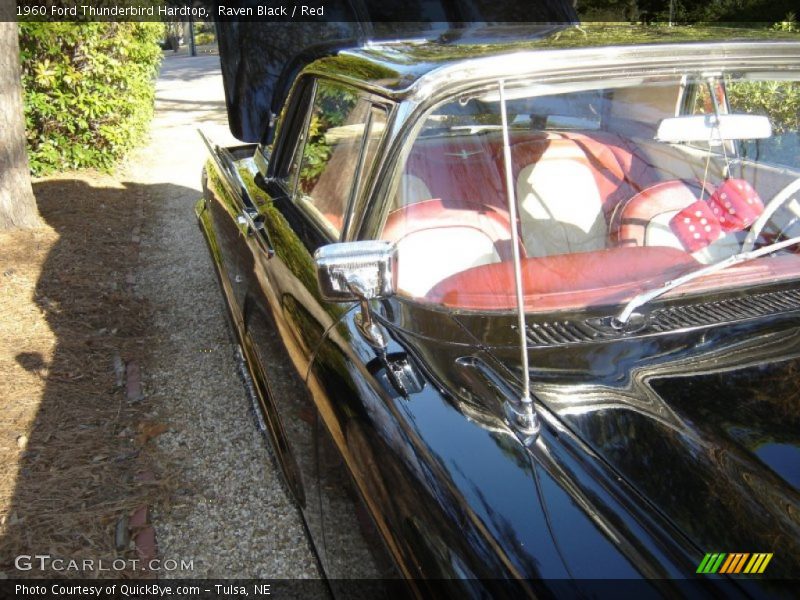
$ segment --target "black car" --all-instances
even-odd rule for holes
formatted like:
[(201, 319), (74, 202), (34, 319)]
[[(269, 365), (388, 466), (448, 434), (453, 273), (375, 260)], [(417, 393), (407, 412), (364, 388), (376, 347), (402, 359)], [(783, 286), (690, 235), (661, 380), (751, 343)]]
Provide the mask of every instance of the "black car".
[(593, 579), (636, 579), (664, 594), (708, 591), (721, 579), (733, 595), (789, 593), (775, 581), (800, 575), (800, 173), (800, 41), (770, 34), (738, 41), (739, 33), (655, 28), (544, 26), (533, 29), (464, 30), (356, 43), (348, 48), (297, 27), (285, 41), (263, 23), (221, 23), (219, 33), (231, 129), (244, 145), (213, 149), (197, 209), (286, 484), (299, 505), (328, 578), (403, 578), (413, 593), (460, 588), (471, 595), (578, 593)]

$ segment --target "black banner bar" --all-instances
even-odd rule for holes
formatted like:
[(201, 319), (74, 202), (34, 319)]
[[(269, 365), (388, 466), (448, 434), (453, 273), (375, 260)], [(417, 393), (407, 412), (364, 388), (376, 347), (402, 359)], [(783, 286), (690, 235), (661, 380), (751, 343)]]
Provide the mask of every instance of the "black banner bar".
[[(340, 598), (373, 600), (417, 597), (450, 598), (457, 589), (467, 590), (471, 581), (483, 589), (488, 581), (456, 580), (297, 580), (154, 579), (134, 580), (93, 579), (89, 580), (67, 579), (0, 579), (0, 598), (39, 600), (74, 600), (90, 598), (114, 599), (227, 600), (237, 598), (260, 600), (308, 600)], [(757, 596), (775, 598), (795, 598), (798, 580), (736, 580), (712, 577), (681, 580), (566, 580), (530, 581), (531, 587), (548, 589), (547, 595), (560, 598), (635, 598), (639, 599), (660, 598), (664, 583), (681, 596), (694, 598), (715, 597), (741, 597), (755, 591)], [(512, 581), (496, 580), (490, 587), (499, 590), (499, 597), (503, 597), (504, 583), (516, 587)], [(748, 590), (750, 584), (756, 584), (759, 590)]]
[(711, 9), (707, 0), (650, 0), (636, 4), (603, 0), (390, 0), (15, 0), (15, 19), (23, 21), (163, 21), (167, 20), (285, 22), (347, 22), (398, 23), (403, 22), (479, 24), (496, 23), (575, 23), (581, 20), (589, 22), (639, 22), (654, 23), (671, 21), (677, 23), (758, 24), (782, 22), (790, 14), (796, 14), (796, 0), (743, 0), (737, 3), (720, 4)]

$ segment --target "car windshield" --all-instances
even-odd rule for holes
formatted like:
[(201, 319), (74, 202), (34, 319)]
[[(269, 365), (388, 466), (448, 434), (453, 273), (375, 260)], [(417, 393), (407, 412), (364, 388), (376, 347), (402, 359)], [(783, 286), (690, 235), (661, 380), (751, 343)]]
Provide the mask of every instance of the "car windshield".
[[(437, 105), (422, 122), (396, 176), (391, 207), (380, 237), (398, 244), (398, 293), (413, 299), (465, 310), (512, 310), (515, 306), (509, 195), (516, 198), (524, 307), (529, 312), (624, 304), (641, 293), (745, 251), (800, 235), (800, 72), (682, 73), (675, 76), (546, 84), (526, 82), (505, 83), (510, 165), (505, 165), (499, 83)], [(757, 285), (800, 276), (800, 256), (795, 245), (694, 279), (668, 293), (675, 294)], [(506, 188), (506, 168), (510, 169), (513, 191)]]

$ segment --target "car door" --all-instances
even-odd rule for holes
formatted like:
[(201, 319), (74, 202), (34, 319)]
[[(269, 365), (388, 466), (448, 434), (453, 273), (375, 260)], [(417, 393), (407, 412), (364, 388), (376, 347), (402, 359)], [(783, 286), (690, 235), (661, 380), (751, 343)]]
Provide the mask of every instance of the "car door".
[(242, 315), (250, 274), (253, 269), (252, 256), (246, 239), (250, 236), (266, 255), (272, 254), (271, 242), (257, 217), (258, 211), (252, 196), (248, 193), (237, 166), (237, 157), (252, 155), (256, 146), (251, 144), (230, 148), (223, 148), (212, 143), (201, 133), (212, 159), (203, 172), (202, 181), (206, 208), (209, 212), (208, 224), (213, 232), (214, 245), (212, 249), (217, 263), (221, 283), (227, 298), (231, 316), (237, 329), (242, 326)]
[[(213, 159), (208, 166), (204, 182), (207, 211), (201, 215), (201, 222), (212, 230), (210, 243), (235, 328), (258, 398), (261, 402), (276, 459), (288, 489), (301, 507), (312, 537), (321, 541), (317, 485), (315, 439), (316, 415), (305, 388), (303, 364), (309, 348), (298, 348), (296, 331), (285, 321), (282, 298), (285, 291), (293, 288), (296, 279), (287, 265), (302, 264), (297, 251), (301, 242), (283, 215), (284, 204), (293, 202), (284, 178), (267, 175), (269, 168), (276, 168), (273, 159), (287, 163), (292, 159), (295, 147), (302, 147), (302, 134), (314, 87), (300, 84), (289, 100), (283, 114), (287, 141), (274, 156), (253, 144), (231, 150), (214, 146), (207, 142)], [(271, 235), (277, 242), (277, 253)]]
[(261, 198), (258, 218), (274, 248), (274, 255), (265, 254), (252, 239), (250, 245), (254, 269), (243, 311), (243, 321), (251, 351), (270, 389), (270, 411), (274, 416), (282, 465), (295, 495), (300, 501), (323, 565), (327, 563), (319, 518), (319, 491), (317, 487), (317, 462), (318, 413), (305, 386), (306, 372), (325, 332), (349, 310), (350, 306), (323, 302), (318, 291), (313, 253), (319, 246), (341, 240), (355, 198), (361, 191), (360, 183), (369, 169), (364, 165), (374, 157), (386, 119), (386, 109), (375, 105), (369, 96), (351, 87), (327, 80), (306, 79), (298, 84), (293, 94), (294, 106), (285, 109), (270, 168), (253, 174), (254, 195)]

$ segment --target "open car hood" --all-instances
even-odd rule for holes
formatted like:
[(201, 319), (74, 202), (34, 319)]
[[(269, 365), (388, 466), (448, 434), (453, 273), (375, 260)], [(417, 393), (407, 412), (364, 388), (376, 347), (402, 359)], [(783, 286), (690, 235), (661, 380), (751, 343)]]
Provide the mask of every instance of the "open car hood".
[[(324, 16), (315, 21), (287, 20), (258, 20), (257, 16), (240, 20), (218, 17), (217, 30), (230, 128), (233, 135), (242, 141), (267, 143), (271, 137), (274, 115), (278, 114), (297, 74), (309, 63), (322, 57), (333, 55), (342, 49), (358, 47), (368, 42), (405, 39), (436, 39), (449, 30), (471, 28), (479, 24), (484, 31), (494, 23), (529, 22), (576, 23), (577, 17), (570, 0), (543, 0), (533, 3), (517, 0), (461, 0), (454, 2), (447, 0), (325, 0)], [(251, 6), (255, 11), (262, 3), (250, 0), (243, 0), (235, 4), (239, 7)]]

